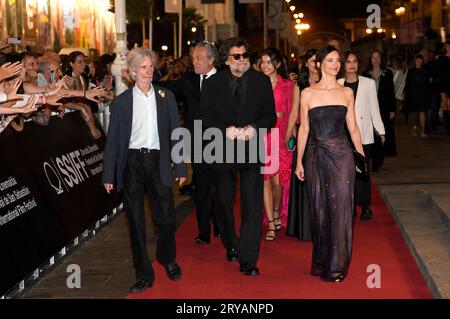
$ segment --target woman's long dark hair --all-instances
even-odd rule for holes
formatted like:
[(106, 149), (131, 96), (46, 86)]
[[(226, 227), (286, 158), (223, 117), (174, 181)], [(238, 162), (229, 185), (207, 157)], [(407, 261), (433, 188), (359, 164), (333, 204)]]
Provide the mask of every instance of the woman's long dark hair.
[(107, 70), (106, 67), (103, 62), (102, 59), (98, 58), (97, 58), (93, 60), (93, 64), (95, 69), (95, 74), (92, 76), (89, 72), (89, 79), (92, 83), (96, 84), (98, 83), (102, 83), (104, 79), (107, 74)]
[(309, 69), (307, 66), (308, 60), (312, 57), (317, 54), (317, 49), (313, 48), (313, 49), (308, 50), (305, 54), (301, 69), (299, 76), (298, 82), (300, 90), (300, 91), (305, 88), (310, 86), (309, 79)]
[(375, 50), (374, 49), (370, 55), (368, 65), (368, 71), (372, 71), (373, 70), (372, 57), (374, 53), (378, 53), (380, 56), (381, 61), (380, 68), (382, 70), (383, 70), (387, 69), (385, 61), (385, 58), (383, 54), (380, 50), (376, 49)]
[[(78, 56), (83, 56), (85, 59), (86, 57), (82, 52), (78, 51), (73, 51), (68, 55), (67, 62), (67, 71), (66, 69), (68, 75), (72, 76), (73, 69), (72, 68), (70, 64), (71, 63), (75, 63), (76, 60)], [(86, 85), (88, 86), (89, 77), (89, 73), (87, 65), (86, 67), (82, 74), (81, 75), (85, 81)], [(87, 86), (86, 88), (83, 89), (87, 89)]]
[[(327, 55), (334, 51), (338, 52), (340, 55), (339, 51), (333, 46), (331, 45), (325, 45), (319, 49), (316, 55), (316, 58), (315, 63), (317, 68), (317, 63), (321, 63), (319, 64), (322, 65), (323, 61)], [(320, 78), (322, 77), (321, 70), (319, 68)]]
[[(274, 66), (277, 71), (277, 73), (281, 75), (284, 78), (286, 78), (286, 70), (285, 70), (283, 58), (279, 50), (275, 48), (268, 48), (259, 52), (258, 57), (261, 62), (261, 60), (262, 56), (267, 55), (270, 59), (271, 64)], [(276, 65), (280, 62), (280, 65), (278, 69), (277, 69)]]
[(352, 55), (356, 58), (357, 63), (358, 61), (358, 66), (357, 75), (360, 73), (359, 68), (359, 59), (355, 52), (348, 50), (343, 53), (343, 57), (341, 65), (341, 72), (340, 72), (342, 77), (345, 77), (346, 72), (345, 71), (345, 66), (346, 62), (351, 54)]
[(78, 56), (83, 56), (85, 59), (86, 57), (82, 52), (78, 51), (74, 51), (70, 53), (67, 58), (67, 70), (69, 73), (70, 76), (72, 72), (73, 71), (71, 65), (70, 67), (70, 63), (75, 63), (76, 60)]

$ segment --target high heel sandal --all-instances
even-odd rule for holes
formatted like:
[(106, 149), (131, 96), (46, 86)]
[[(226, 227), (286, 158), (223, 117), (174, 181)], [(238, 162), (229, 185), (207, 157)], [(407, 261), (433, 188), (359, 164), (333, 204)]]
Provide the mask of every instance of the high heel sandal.
[(281, 215), (280, 217), (279, 209), (273, 209), (274, 213), (276, 212), (278, 213), (278, 217), (275, 217), (275, 213), (274, 215), (275, 229), (276, 233), (277, 232), (281, 230), (282, 228)]
[[(274, 228), (270, 228), (270, 226), (269, 226), (268, 227), (265, 237), (266, 242), (267, 241), (271, 241), (275, 240), (276, 236), (275, 235), (276, 229)], [(270, 224), (270, 223), (274, 223), (276, 222), (272, 219), (273, 220), (268, 220), (269, 225), (271, 225)], [(269, 235), (270, 232), (273, 232), (274, 235)]]

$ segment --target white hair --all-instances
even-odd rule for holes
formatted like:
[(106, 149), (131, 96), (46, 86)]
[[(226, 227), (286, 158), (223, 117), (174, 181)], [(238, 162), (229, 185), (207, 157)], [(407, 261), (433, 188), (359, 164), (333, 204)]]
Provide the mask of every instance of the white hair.
[(145, 58), (149, 57), (152, 61), (153, 67), (156, 67), (155, 62), (156, 64), (156, 57), (154, 51), (152, 51), (146, 48), (142, 47), (134, 47), (128, 54), (127, 59), (127, 63), (128, 69), (133, 80), (135, 80), (136, 71), (139, 66), (139, 65)]

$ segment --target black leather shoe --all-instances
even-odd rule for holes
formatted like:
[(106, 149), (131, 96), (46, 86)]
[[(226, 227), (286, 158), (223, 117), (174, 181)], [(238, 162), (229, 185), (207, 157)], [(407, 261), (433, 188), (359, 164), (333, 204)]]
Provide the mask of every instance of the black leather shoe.
[(256, 266), (247, 264), (241, 264), (240, 267), (240, 272), (242, 272), (247, 276), (254, 276), (259, 275), (259, 270)]
[(364, 212), (361, 213), (360, 220), (362, 221), (366, 221), (371, 219), (373, 215), (372, 211), (368, 208), (362, 211)]
[(175, 262), (174, 262), (164, 265), (166, 272), (167, 275), (170, 280), (177, 281), (181, 279), (182, 278), (182, 274), (180, 266)]
[(226, 255), (227, 261), (232, 262), (236, 262), (240, 259), (239, 258), (238, 252), (236, 248), (228, 249)]
[(151, 281), (143, 280), (138, 280), (134, 285), (129, 288), (129, 292), (132, 293), (141, 293), (145, 291), (147, 289), (152, 287), (153, 283), (149, 282)]
[(200, 244), (210, 244), (210, 239), (202, 238), (199, 236), (195, 238), (194, 241), (195, 243)]

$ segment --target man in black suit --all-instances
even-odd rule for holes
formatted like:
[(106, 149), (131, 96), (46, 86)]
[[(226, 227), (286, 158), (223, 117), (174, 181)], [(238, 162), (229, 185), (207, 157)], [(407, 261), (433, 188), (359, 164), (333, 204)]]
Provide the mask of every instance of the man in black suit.
[[(213, 43), (204, 41), (197, 44), (193, 50), (192, 55), (194, 70), (185, 73), (181, 79), (158, 83), (171, 90), (177, 95), (183, 96), (187, 103), (186, 112), (184, 118), (184, 125), (189, 131), (191, 135), (191, 153), (193, 173), (194, 196), (198, 229), (198, 234), (194, 240), (197, 244), (209, 244), (211, 235), (211, 222), (212, 222), (215, 235), (219, 233), (214, 214), (213, 185), (214, 175), (207, 164), (201, 162), (201, 155), (202, 151), (201, 142), (194, 139), (195, 134), (202, 135), (202, 127), (197, 125), (197, 133), (194, 132), (194, 121), (202, 118), (202, 114), (200, 106), (201, 87), (218, 71), (215, 67), (218, 61), (218, 53)], [(200, 156), (197, 155), (197, 161), (194, 160), (194, 152), (198, 152)]]
[(105, 189), (109, 193), (116, 183), (118, 191), (124, 190), (124, 205), (129, 224), (133, 261), (137, 282), (130, 288), (130, 292), (142, 292), (153, 285), (154, 273), (146, 246), (144, 202), (144, 194), (147, 190), (150, 197), (151, 209), (154, 222), (160, 227), (157, 243), (156, 258), (165, 268), (168, 277), (172, 280), (181, 280), (181, 269), (175, 260), (176, 254), (175, 236), (176, 222), (172, 186), (173, 180), (171, 163), (173, 162), (176, 176), (181, 186), (187, 175), (187, 165), (181, 161), (171, 159), (171, 149), (181, 141), (171, 140), (171, 133), (180, 125), (177, 107), (173, 94), (169, 91), (151, 84), (153, 73), (153, 53), (145, 48), (135, 48), (128, 54), (127, 61), (129, 72), (136, 82), (134, 86), (115, 98), (111, 105), (111, 116), (104, 156), (104, 167), (102, 179)]
[[(263, 177), (261, 170), (263, 159), (255, 160), (265, 149), (260, 129), (270, 129), (275, 125), (276, 119), (274, 98), (270, 79), (263, 74), (250, 69), (248, 45), (244, 39), (238, 38), (232, 38), (225, 41), (221, 47), (221, 55), (229, 69), (218, 73), (204, 84), (202, 91), (202, 109), (205, 115), (204, 125), (210, 128), (218, 128), (223, 133), (223, 149), (217, 150), (213, 156), (212, 168), (216, 171), (216, 197), (218, 202), (217, 219), (221, 233), (222, 241), (227, 251), (226, 256), (229, 262), (240, 261), (240, 271), (247, 275), (259, 275), (259, 270), (256, 265), (259, 254), (259, 248), (262, 228), (263, 190)], [(239, 240), (236, 232), (233, 211), (233, 203), (235, 196), (238, 171), (240, 176), (241, 223)], [(217, 158), (218, 154), (222, 154), (223, 158)], [(252, 144), (258, 146), (252, 149)], [(238, 151), (245, 148), (244, 152)]]

